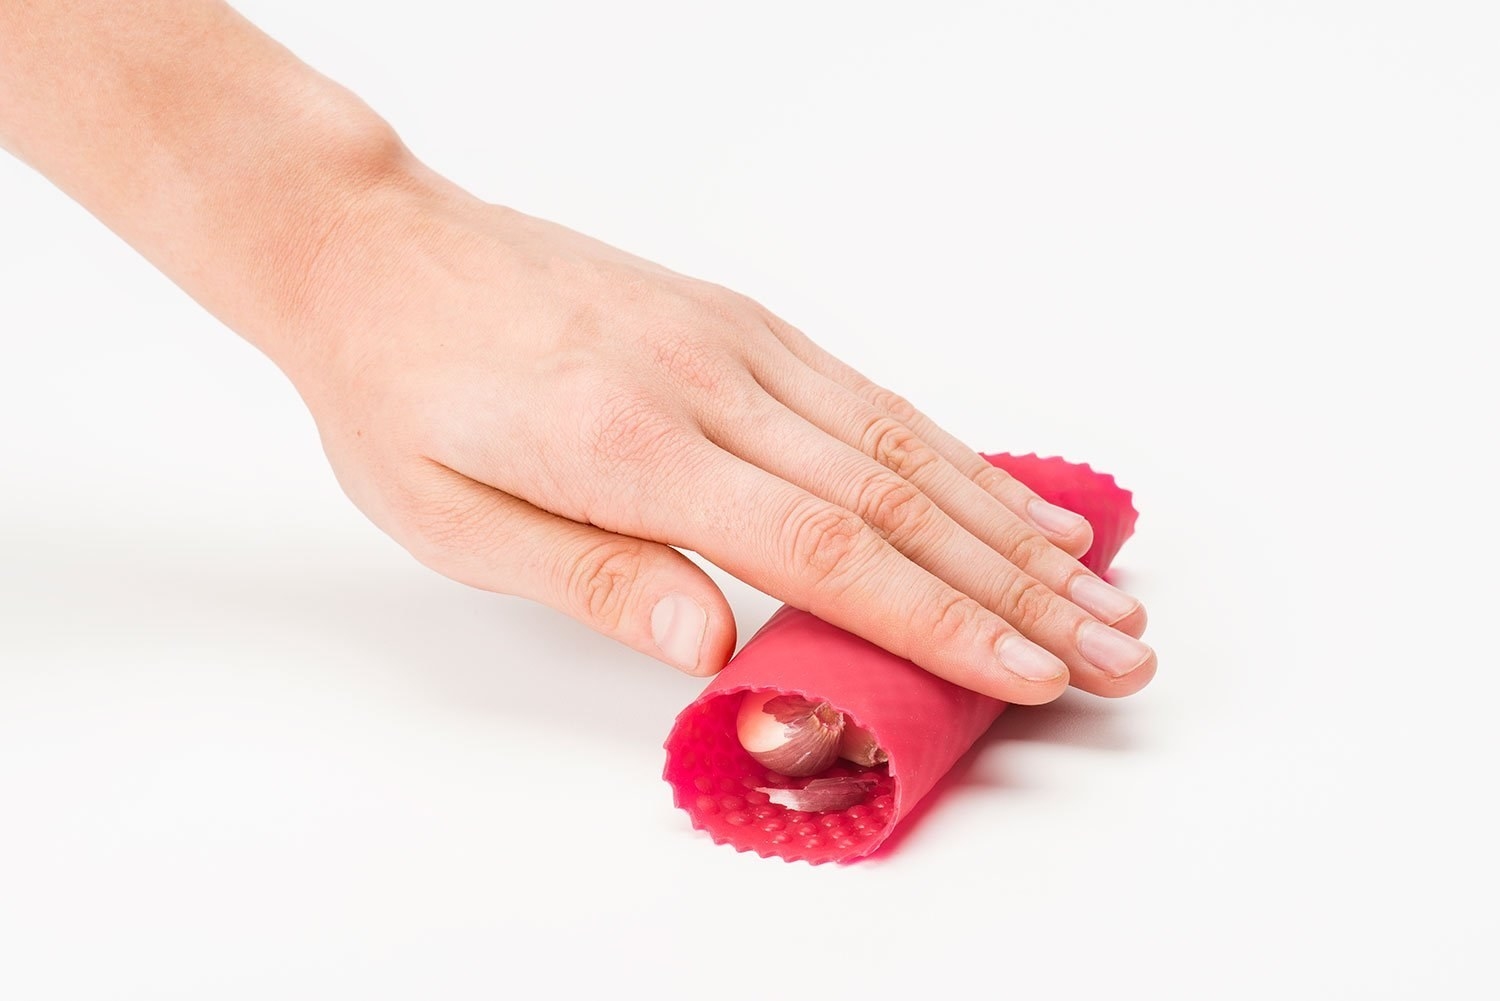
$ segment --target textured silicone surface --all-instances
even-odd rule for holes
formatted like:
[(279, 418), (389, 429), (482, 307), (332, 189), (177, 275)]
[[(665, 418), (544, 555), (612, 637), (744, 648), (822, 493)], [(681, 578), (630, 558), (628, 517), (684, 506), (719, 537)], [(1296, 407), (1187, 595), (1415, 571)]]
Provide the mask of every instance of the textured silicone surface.
[[(783, 605), (677, 718), (666, 742), (667, 759), (664, 773), (677, 805), (687, 811), (695, 827), (738, 850), (812, 863), (853, 861), (869, 855), (993, 722), (1006, 704), (952, 684), (802, 610)], [(877, 780), (864, 802), (839, 812), (805, 814), (773, 804), (755, 788), (803, 784), (766, 771), (740, 747), (734, 730), (740, 692), (765, 689), (829, 702), (871, 732), (890, 758), (888, 765), (862, 769), (842, 761), (822, 775), (868, 774)], [(1095, 542), (1081, 562), (1102, 574), (1134, 528), (1136, 517), (1130, 495), (1109, 476), (1058, 458), (985, 454), (987, 461), (1012, 473), (1047, 500), (1084, 515), (1094, 527)]]

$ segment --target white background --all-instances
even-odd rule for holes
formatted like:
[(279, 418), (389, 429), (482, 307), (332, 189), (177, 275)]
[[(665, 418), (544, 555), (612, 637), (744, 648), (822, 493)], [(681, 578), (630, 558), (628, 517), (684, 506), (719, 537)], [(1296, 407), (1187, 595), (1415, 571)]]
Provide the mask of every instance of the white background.
[[(692, 831), (659, 778), (666, 730), (700, 685), (538, 606), (461, 588), (420, 568), (341, 498), (298, 398), (277, 372), (31, 171), (0, 160), (0, 989), (6, 998), (454, 998), (617, 995), (637, 984), (646, 997), (1495, 997), (1496, 794), (1495, 369), (1476, 354), (1500, 332), (1499, 33), (1490, 3), (579, 4), (243, 2), (245, 13), (382, 111), (424, 159), (475, 191), (755, 295), (867, 374), (907, 395), (975, 448), (1063, 454), (1117, 473), (1144, 512), (1120, 579), (1147, 600), (1162, 670), (1146, 693), (1117, 703), (1080, 695), (1003, 716), (890, 854), (855, 867), (806, 867), (737, 854)], [(721, 574), (747, 638), (778, 603)]]

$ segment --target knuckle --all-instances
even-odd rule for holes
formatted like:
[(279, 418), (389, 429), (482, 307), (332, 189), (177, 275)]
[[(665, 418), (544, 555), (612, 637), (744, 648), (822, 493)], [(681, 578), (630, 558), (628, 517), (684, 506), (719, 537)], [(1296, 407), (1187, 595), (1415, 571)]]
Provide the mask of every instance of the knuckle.
[(618, 630), (628, 609), (635, 582), (639, 579), (645, 561), (639, 546), (628, 542), (611, 540), (592, 544), (581, 553), (574, 556), (566, 571), (565, 592), (579, 613), (601, 628), (610, 631)]
[(980, 469), (974, 474), (973, 479), (988, 492), (1001, 497), (1010, 491), (1014, 482), (1014, 477), (1009, 472), (994, 466), (986, 464), (984, 468)]
[(857, 514), (887, 541), (899, 548), (932, 525), (933, 504), (914, 484), (893, 474), (886, 473), (873, 476), (860, 490)]
[(905, 479), (911, 479), (927, 467), (936, 456), (912, 430), (897, 420), (884, 414), (871, 420), (864, 432), (865, 451), (883, 465)]
[(650, 394), (634, 390), (618, 390), (607, 394), (591, 408), (585, 432), (586, 441), (594, 456), (599, 459), (622, 464), (636, 464), (650, 461), (665, 452), (682, 431), (679, 425)]
[(795, 347), (805, 350), (813, 346), (811, 339), (800, 329), (769, 310), (759, 303), (751, 300), (763, 321), (777, 338), (790, 347)]
[(695, 280), (693, 284), (693, 300), (704, 310), (729, 325), (739, 325), (749, 323), (763, 323), (763, 307), (747, 297), (725, 286), (707, 281)]
[(872, 386), (868, 397), (876, 407), (895, 417), (899, 422), (908, 422), (918, 417), (918, 411), (911, 403), (897, 393), (879, 386)]
[(932, 639), (941, 645), (948, 645), (962, 640), (975, 634), (986, 611), (974, 598), (955, 592), (944, 600), (935, 613), (930, 631)]
[(1010, 562), (1023, 569), (1042, 566), (1056, 547), (1042, 535), (1024, 524), (1018, 523), (1002, 537), (1002, 552)]
[(663, 337), (655, 342), (652, 352), (655, 363), (685, 385), (710, 393), (716, 391), (731, 373), (730, 366), (726, 364), (723, 350), (713, 342), (701, 337), (684, 334)]
[(1004, 618), (1023, 633), (1030, 633), (1041, 627), (1052, 613), (1055, 595), (1048, 587), (1035, 579), (1021, 573), (1005, 587), (1001, 599)]
[(849, 572), (851, 559), (859, 550), (864, 533), (871, 529), (857, 514), (823, 502), (810, 502), (801, 506), (790, 518), (786, 541), (788, 562), (795, 572), (810, 578), (813, 584), (820, 587), (830, 585)]

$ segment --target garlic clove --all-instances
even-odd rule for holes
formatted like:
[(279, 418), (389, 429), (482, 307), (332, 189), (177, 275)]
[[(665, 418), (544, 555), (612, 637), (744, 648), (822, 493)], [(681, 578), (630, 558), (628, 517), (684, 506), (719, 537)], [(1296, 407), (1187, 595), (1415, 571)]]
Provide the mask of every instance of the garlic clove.
[(838, 752), (839, 757), (862, 766), (871, 767), (886, 763), (889, 759), (886, 753), (877, 743), (874, 737), (869, 731), (850, 722), (846, 718)]
[(847, 776), (815, 779), (807, 783), (805, 787), (798, 789), (764, 787), (756, 790), (765, 794), (771, 803), (806, 813), (818, 813), (843, 810), (862, 802), (876, 783), (874, 779), (864, 776)]
[(737, 732), (741, 745), (757, 762), (771, 770), (793, 777), (806, 777), (826, 769), (837, 759), (844, 723), (842, 715), (827, 702), (812, 702), (799, 696), (779, 694), (775, 692), (747, 692), (742, 700), (737, 719)]

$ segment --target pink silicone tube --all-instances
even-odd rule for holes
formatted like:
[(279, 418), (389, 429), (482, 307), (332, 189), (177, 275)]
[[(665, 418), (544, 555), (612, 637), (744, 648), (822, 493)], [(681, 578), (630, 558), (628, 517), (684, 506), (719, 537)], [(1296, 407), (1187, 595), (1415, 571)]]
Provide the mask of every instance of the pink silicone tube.
[[(687, 811), (694, 827), (739, 850), (813, 863), (854, 861), (872, 854), (1003, 710), (1007, 704), (949, 683), (864, 640), (789, 605), (778, 610), (676, 720), (666, 742), (667, 759), (664, 774), (678, 806)], [(890, 762), (868, 769), (841, 761), (821, 775), (865, 775), (873, 780), (863, 802), (837, 812), (803, 813), (772, 803), (760, 788), (798, 786), (805, 782), (767, 772), (740, 747), (734, 728), (741, 692), (767, 690), (826, 701), (872, 733)], [(1094, 544), (1081, 562), (1103, 574), (1137, 520), (1130, 493), (1115, 485), (1113, 477), (1061, 459), (997, 454), (983, 457), (1016, 476), (1047, 500), (1085, 515), (1095, 530)]]

